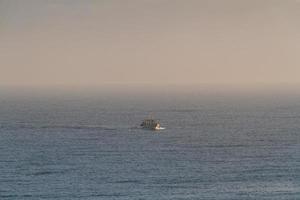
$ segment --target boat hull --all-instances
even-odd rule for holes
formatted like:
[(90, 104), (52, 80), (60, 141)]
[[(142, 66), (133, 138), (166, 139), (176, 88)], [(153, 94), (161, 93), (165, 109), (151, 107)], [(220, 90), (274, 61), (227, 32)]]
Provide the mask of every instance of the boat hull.
[(161, 130), (161, 128), (159, 127), (150, 127), (142, 126), (143, 129), (152, 130)]

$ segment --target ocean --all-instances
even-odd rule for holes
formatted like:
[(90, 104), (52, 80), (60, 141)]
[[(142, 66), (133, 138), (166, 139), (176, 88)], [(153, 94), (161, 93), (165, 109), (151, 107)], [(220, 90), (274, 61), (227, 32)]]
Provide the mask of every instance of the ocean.
[[(42, 95), (37, 94), (29, 95), (24, 92), (20, 94), (9, 94), (2, 91), (0, 98), (0, 200), (80, 199), (89, 200), (96, 199), (119, 200), (200, 200), (261, 200), (265, 199), (276, 200), (300, 199), (300, 96), (278, 94), (266, 95), (261, 94), (244, 96), (235, 95), (190, 93), (178, 94), (161, 93), (160, 95), (150, 94), (104, 94), (79, 94), (65, 93)], [(150, 131), (139, 128), (141, 121), (151, 115), (160, 120), (162, 126), (167, 129), (159, 131)]]

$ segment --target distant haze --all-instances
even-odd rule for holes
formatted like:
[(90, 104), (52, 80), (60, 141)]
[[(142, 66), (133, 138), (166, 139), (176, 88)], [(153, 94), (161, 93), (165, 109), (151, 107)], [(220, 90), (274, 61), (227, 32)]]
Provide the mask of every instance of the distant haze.
[(138, 0), (0, 0), (0, 86), (78, 86), (100, 86), (112, 84), (131, 85), (148, 84), (159, 85), (223, 85), (246, 86), (273, 85), (300, 85), (300, 1), (294, 0)]

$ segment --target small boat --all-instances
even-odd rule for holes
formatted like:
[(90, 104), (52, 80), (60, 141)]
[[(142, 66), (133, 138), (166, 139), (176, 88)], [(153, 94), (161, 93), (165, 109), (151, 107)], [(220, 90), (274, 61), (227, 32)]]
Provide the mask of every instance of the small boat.
[(163, 129), (163, 127), (162, 129), (158, 120), (150, 119), (146, 119), (144, 120), (143, 121), (140, 126), (145, 129), (156, 130), (158, 130)]

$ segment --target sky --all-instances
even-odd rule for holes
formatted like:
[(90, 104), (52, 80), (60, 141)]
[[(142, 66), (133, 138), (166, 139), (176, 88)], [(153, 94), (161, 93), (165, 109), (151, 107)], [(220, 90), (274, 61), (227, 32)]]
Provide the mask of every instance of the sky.
[(137, 85), (150, 84), (159, 86), (170, 85), (227, 85), (236, 86), (291, 85), (300, 86), (300, 0), (294, 0), (25, 0), (0, 0), (0, 86), (51, 87), (61, 86), (78, 87), (98, 87), (112, 84), (129, 85)]

